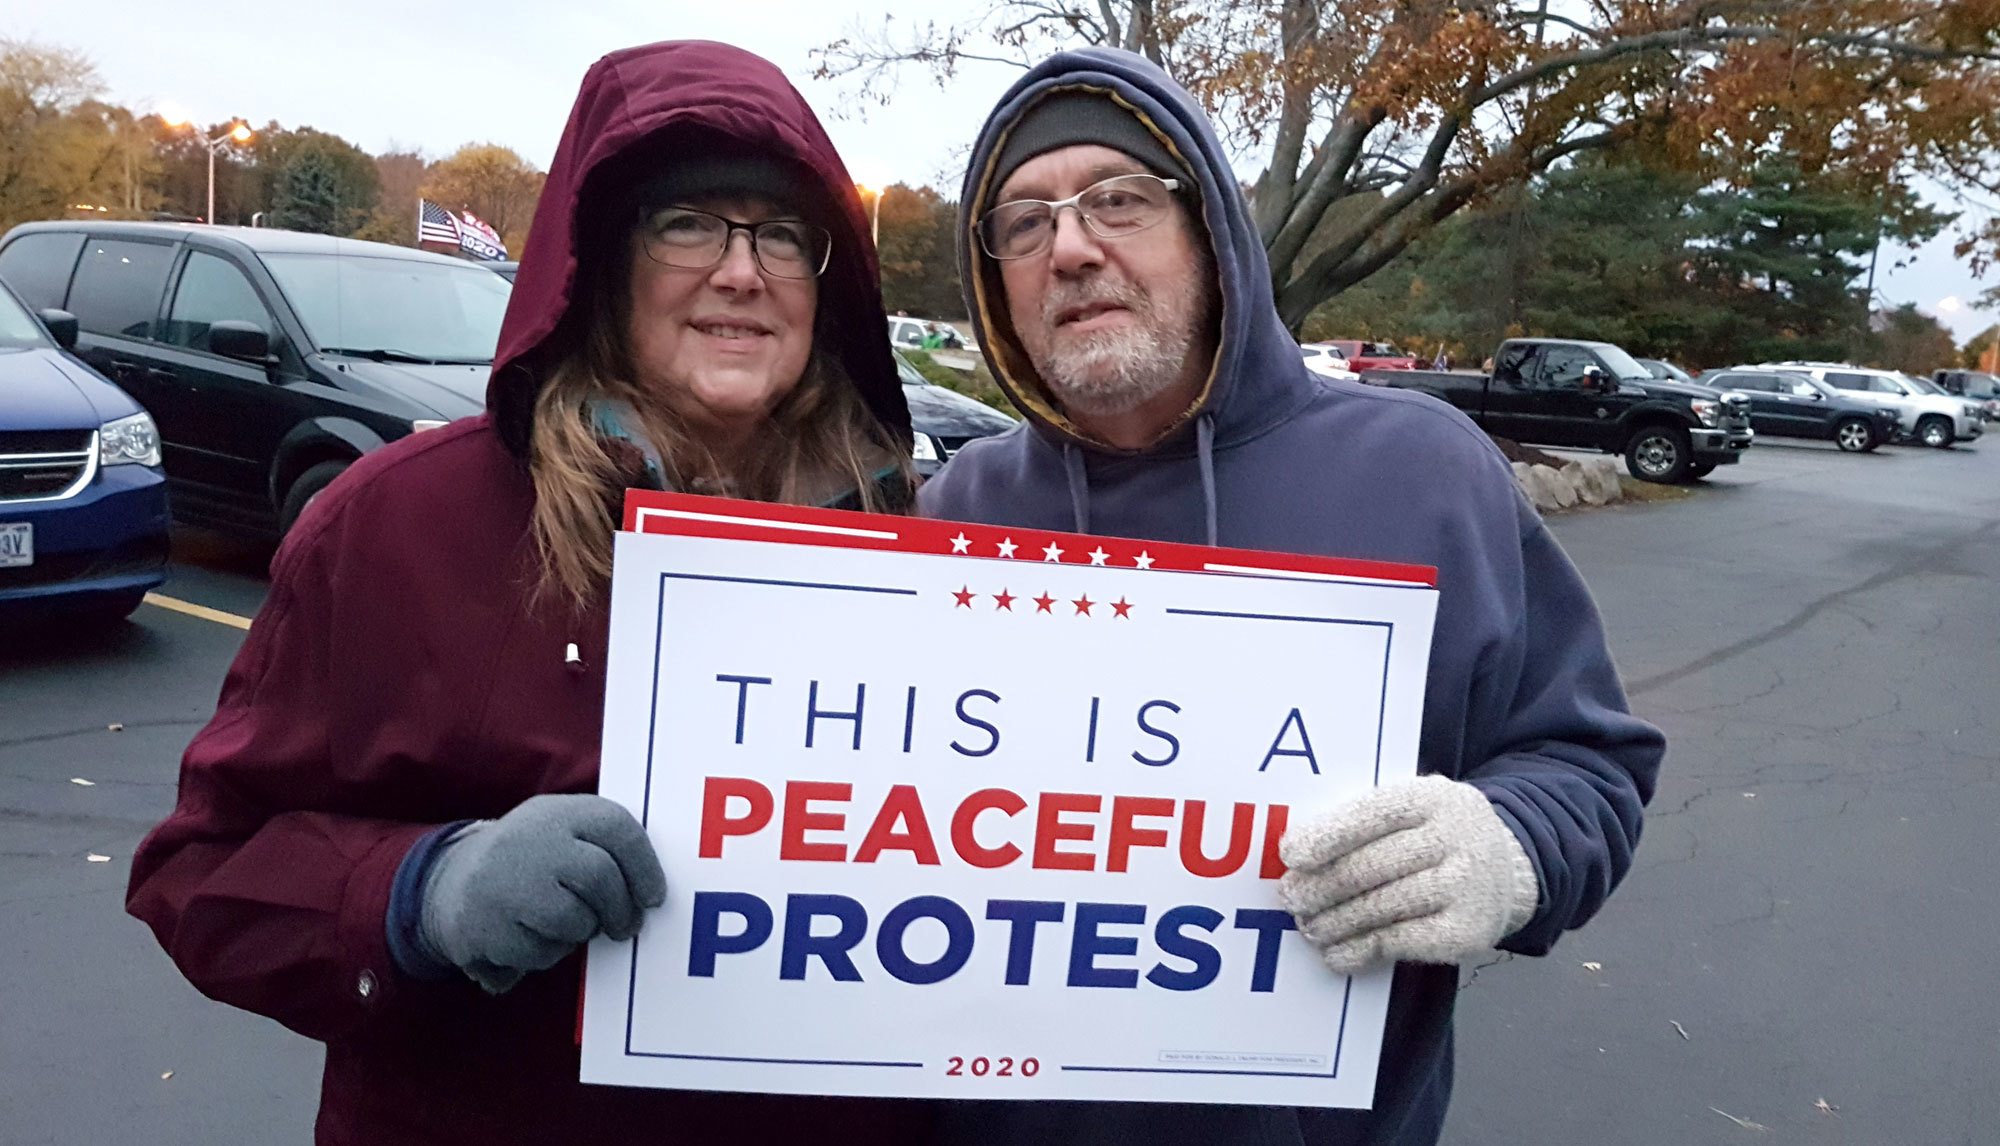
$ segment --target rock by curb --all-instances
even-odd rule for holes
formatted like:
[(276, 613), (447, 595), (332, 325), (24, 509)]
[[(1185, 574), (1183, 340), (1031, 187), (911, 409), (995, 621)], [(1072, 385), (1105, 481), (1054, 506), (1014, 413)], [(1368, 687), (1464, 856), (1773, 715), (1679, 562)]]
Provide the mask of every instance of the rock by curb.
[(1512, 465), (1518, 486), (1538, 511), (1546, 512), (1579, 506), (1602, 506), (1623, 498), (1616, 462), (1608, 457), (1567, 460), (1560, 467), (1516, 461)]

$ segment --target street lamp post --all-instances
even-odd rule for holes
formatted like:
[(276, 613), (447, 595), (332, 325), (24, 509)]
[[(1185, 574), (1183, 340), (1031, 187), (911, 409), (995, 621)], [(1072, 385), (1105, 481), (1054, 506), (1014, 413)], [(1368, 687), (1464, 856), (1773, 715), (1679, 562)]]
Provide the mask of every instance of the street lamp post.
[(238, 123), (230, 130), (204, 142), (208, 151), (207, 196), (205, 222), (213, 225), (215, 221), (215, 157), (223, 146), (232, 141), (239, 143), (247, 142), (252, 134), (246, 124)]
[(856, 187), (859, 192), (870, 197), (871, 242), (879, 247), (879, 210), (883, 191), (879, 189), (873, 189), (865, 184), (857, 183)]
[[(211, 139), (205, 139), (197, 132), (196, 138), (203, 143), (208, 153), (206, 211), (203, 221), (212, 225), (215, 221), (215, 159), (218, 152), (230, 142), (245, 143), (252, 139), (253, 133), (246, 123), (237, 122), (231, 129)], [(179, 113), (169, 113), (162, 116), (163, 121), (168, 127), (192, 126), (191, 119)]]

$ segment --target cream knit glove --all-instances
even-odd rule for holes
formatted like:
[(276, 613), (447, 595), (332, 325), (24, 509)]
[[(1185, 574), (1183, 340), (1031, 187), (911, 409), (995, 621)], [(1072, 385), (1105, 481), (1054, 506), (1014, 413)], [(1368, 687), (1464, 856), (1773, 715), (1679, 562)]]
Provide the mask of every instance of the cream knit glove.
[(1279, 851), (1289, 870), (1280, 881), (1279, 898), (1329, 968), (1344, 975), (1399, 961), (1452, 965), (1489, 949), (1530, 920), (1540, 899), (1534, 867), (1514, 834), (1483, 792), (1471, 785), (1433, 775), (1372, 792), (1356, 802), (1288, 829)]

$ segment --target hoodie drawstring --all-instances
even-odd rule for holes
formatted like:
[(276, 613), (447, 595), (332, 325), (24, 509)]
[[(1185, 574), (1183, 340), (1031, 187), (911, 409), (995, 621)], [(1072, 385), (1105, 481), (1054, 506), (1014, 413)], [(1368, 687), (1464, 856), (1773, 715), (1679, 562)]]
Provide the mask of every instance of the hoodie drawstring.
[(1212, 547), (1218, 545), (1218, 522), (1217, 495), (1213, 459), (1213, 415), (1204, 412), (1197, 420), (1197, 457), (1204, 499), (1206, 534), (1206, 544)]
[[(1214, 427), (1212, 414), (1203, 413), (1197, 420), (1197, 458), (1204, 503), (1205, 541), (1211, 547), (1219, 544), (1217, 494), (1213, 458)], [(1074, 523), (1074, 532), (1081, 534), (1090, 533), (1089, 494), (1084, 455), (1073, 443), (1064, 442), (1063, 458)]]
[(1072, 443), (1064, 442), (1063, 453), (1068, 489), (1073, 509), (1074, 532), (1081, 534), (1089, 532), (1088, 486), (1084, 459), (1080, 451)]

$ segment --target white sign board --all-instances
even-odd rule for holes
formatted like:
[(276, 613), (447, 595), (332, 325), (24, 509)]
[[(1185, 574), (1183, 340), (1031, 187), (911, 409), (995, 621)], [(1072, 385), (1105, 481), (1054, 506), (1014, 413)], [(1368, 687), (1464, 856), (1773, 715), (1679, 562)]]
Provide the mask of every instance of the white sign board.
[[(811, 517), (889, 526), (776, 525), (766, 541), (747, 517), (714, 536), (620, 533), (617, 544), (600, 791), (640, 816), (666, 869), (670, 894), (633, 942), (596, 941), (589, 952), (581, 1078), (614, 1085), (830, 1095), (1158, 1101), (1364, 1107), (1371, 1102), (1391, 975), (1338, 976), (1321, 965), (1275, 897), (1283, 825), (1413, 775), (1436, 591), (1427, 584), (1310, 574), (1264, 577), (1162, 569), (1153, 551), (1215, 551), (819, 512)], [(876, 535), (842, 548), (839, 530)], [(679, 529), (711, 510), (677, 511)]]

